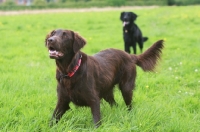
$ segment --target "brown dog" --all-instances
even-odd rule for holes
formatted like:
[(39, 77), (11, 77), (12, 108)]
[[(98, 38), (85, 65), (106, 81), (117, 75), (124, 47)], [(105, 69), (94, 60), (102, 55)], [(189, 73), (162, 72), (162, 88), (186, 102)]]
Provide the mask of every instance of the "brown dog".
[(104, 50), (98, 53), (93, 56), (89, 56), (79, 50), (87, 43), (84, 39), (76, 33), (72, 31), (68, 30), (53, 30), (46, 38), (46, 46), (48, 49), (50, 58), (55, 59), (57, 67), (56, 72), (57, 86), (57, 90), (58, 100), (57, 105), (54, 111), (52, 119), (56, 119), (57, 123), (59, 120), (66, 111), (70, 109), (69, 105), (70, 101), (79, 106), (90, 106), (96, 128), (100, 125), (100, 98), (106, 100), (111, 106), (116, 104), (113, 93), (113, 89), (116, 84), (118, 84), (123, 96), (125, 102), (129, 110), (131, 109), (132, 95), (135, 83), (136, 73), (136, 65), (140, 66), (144, 71), (153, 71), (159, 59), (162, 52), (163, 44), (163, 40), (158, 41), (142, 54), (140, 55), (131, 55), (121, 50), (114, 49), (110, 49)]

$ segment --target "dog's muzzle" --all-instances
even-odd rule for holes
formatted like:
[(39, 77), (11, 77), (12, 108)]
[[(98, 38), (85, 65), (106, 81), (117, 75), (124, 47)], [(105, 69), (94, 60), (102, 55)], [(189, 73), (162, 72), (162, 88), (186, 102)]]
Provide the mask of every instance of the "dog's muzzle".
[(124, 26), (129, 24), (129, 21), (124, 21), (123, 23), (123, 27)]

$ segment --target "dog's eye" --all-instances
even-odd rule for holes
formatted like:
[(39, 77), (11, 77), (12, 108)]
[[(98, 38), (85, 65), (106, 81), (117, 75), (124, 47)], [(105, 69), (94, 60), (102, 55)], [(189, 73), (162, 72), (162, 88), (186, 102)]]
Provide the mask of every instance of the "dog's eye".
[(66, 36), (67, 33), (65, 32), (63, 32), (63, 36)]
[(67, 37), (67, 33), (65, 32), (63, 32), (62, 37)]

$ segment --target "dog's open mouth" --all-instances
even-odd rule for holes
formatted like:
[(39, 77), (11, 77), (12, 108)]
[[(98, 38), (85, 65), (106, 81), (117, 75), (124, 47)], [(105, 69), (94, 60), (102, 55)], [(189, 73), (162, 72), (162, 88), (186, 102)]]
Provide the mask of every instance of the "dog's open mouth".
[(50, 58), (58, 58), (63, 56), (63, 53), (56, 50), (52, 47), (49, 47), (49, 54)]
[(124, 21), (123, 24), (124, 27), (125, 25), (129, 24), (129, 21)]

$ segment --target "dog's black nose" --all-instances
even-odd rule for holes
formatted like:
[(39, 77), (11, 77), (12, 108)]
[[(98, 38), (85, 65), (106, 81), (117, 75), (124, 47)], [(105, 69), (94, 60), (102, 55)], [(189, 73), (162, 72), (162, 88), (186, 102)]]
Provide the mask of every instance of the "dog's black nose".
[(124, 17), (124, 21), (128, 21), (128, 18), (126, 17)]
[(50, 37), (49, 39), (48, 37), (48, 42), (51, 43), (55, 41), (56, 40), (52, 37)]

